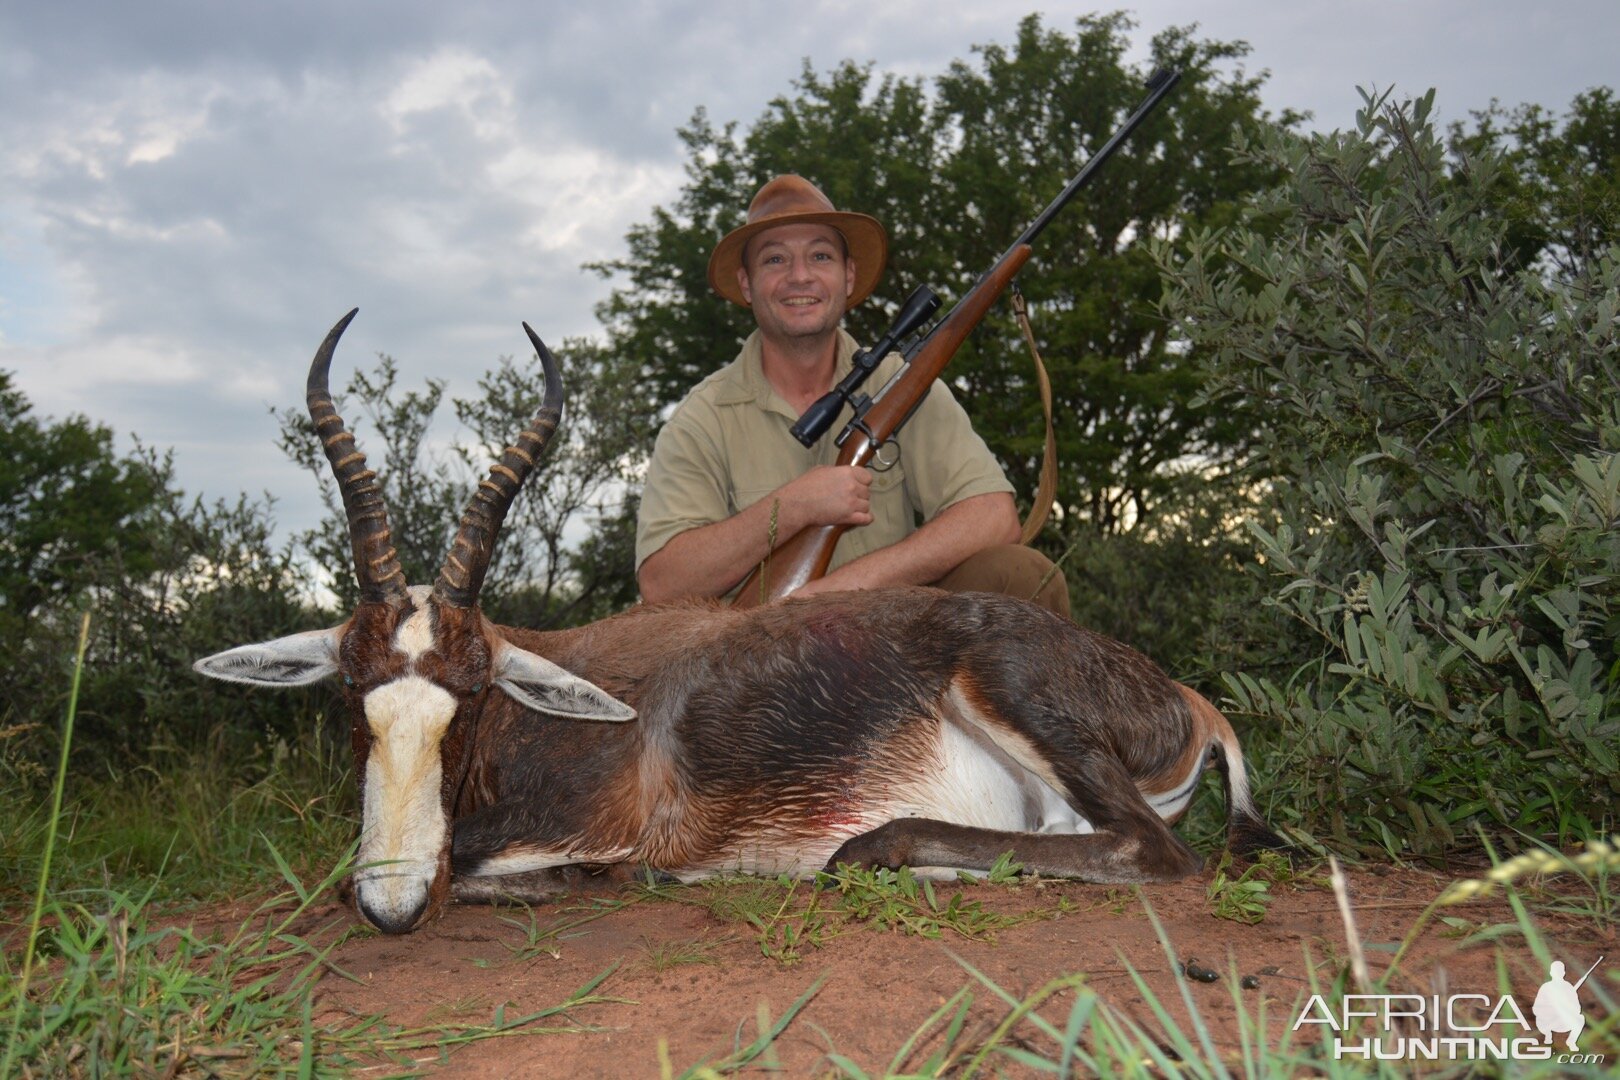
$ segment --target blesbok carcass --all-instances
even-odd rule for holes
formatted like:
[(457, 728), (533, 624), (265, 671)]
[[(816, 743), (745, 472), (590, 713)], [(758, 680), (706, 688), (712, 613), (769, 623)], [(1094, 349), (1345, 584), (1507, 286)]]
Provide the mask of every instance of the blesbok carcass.
[(540, 412), (480, 484), (432, 589), (405, 584), (377, 483), (328, 393), (329, 363), (353, 311), (328, 334), (309, 369), (307, 405), (343, 493), (360, 593), (355, 613), (340, 626), (232, 649), (196, 662), (199, 673), (235, 682), (288, 686), (339, 674), (348, 708), (363, 814), (353, 898), (361, 915), (386, 933), (408, 932), (450, 899), (538, 898), (555, 893), (587, 867), (626, 877), (644, 867), (688, 880), (730, 870), (808, 874), (835, 862), (985, 870), (1007, 850), (1030, 871), (1112, 883), (1170, 880), (1196, 871), (1202, 862), (1167, 825), (1185, 811), (1208, 762), (1227, 770), (1230, 842), (1241, 849), (1277, 844), (1254, 810), (1236, 737), (1220, 712), (1134, 651), (1013, 598), (912, 588), (833, 594), (745, 610), (701, 602), (641, 607), (577, 629), (543, 632), (493, 625), (477, 602), (500, 523), (561, 418), (562, 386), (553, 355), (525, 323), (548, 380)]

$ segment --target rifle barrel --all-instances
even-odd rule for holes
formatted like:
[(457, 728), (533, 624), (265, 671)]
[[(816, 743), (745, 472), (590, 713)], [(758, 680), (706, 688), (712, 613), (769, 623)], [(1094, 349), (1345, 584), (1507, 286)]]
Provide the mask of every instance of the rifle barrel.
[(1043, 229), (1089, 181), (1094, 174), (1156, 106), (1159, 100), (1173, 88), (1182, 76), (1180, 71), (1159, 69), (1147, 82), (1150, 93), (1102, 148), (1096, 152), (1075, 177), (1008, 249), (1003, 258), (1021, 245), (1030, 245)]

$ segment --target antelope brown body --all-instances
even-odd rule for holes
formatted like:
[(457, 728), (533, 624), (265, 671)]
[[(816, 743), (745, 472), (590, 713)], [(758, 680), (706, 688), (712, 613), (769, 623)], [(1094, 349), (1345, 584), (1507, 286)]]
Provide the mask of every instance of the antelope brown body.
[(567, 885), (582, 867), (628, 872), (644, 866), (688, 880), (726, 871), (809, 874), (835, 861), (983, 870), (1009, 849), (1028, 870), (1105, 882), (1168, 880), (1197, 870), (1200, 859), (1171, 831), (1211, 760), (1227, 770), (1232, 842), (1241, 847), (1275, 844), (1250, 802), (1240, 748), (1222, 714), (1132, 650), (1008, 597), (913, 588), (826, 595), (746, 610), (699, 602), (639, 608), (580, 628), (547, 633), (493, 625), (475, 604), (499, 523), (561, 416), (561, 382), (548, 349), (529, 331), (548, 376), (547, 404), (475, 496), (435, 586), (405, 587), (376, 485), (325, 392), (330, 357), (351, 313), (329, 335), (311, 368), (310, 404), (349, 511), (362, 602), (342, 626), (224, 652), (197, 662), (202, 674), (252, 684), (293, 685), (340, 673), (349, 709), (362, 799), (362, 836), (354, 894), (359, 913), (385, 932), (410, 931), (450, 899), (539, 898)]

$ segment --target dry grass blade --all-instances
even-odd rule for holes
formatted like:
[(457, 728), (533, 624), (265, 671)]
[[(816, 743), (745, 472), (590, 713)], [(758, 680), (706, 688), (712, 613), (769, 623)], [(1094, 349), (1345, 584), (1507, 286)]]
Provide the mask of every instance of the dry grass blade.
[(1368, 993), (1372, 984), (1359, 932), (1349, 898), (1346, 878), (1337, 859), (1329, 856), (1330, 880), (1345, 933), (1348, 951), (1350, 956), (1352, 977), (1358, 990)]

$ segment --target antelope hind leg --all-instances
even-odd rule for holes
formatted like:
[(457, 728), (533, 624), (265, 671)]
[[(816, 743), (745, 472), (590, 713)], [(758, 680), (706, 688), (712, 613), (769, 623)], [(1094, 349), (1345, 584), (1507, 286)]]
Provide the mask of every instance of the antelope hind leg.
[(1010, 832), (958, 825), (925, 818), (901, 818), (846, 841), (828, 862), (829, 871), (839, 863), (867, 866), (947, 867), (980, 872), (989, 870), (997, 858), (1009, 850), (1026, 872), (1103, 884), (1127, 884), (1178, 880), (1201, 869), (1202, 860), (1166, 827), (1142, 829), (1133, 834), (1106, 831), (1084, 834)]

